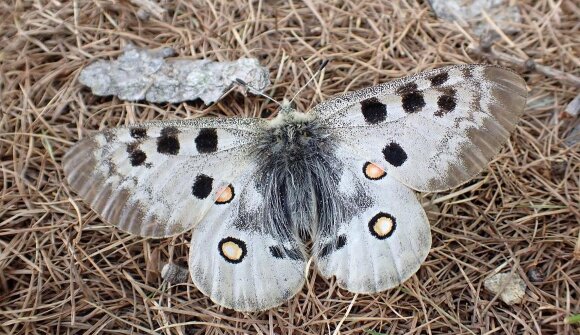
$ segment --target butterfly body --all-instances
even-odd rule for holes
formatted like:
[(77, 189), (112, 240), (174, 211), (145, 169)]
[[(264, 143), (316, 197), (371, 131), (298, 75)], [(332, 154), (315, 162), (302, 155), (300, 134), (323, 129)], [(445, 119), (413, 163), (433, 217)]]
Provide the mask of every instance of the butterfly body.
[(258, 133), (250, 151), (255, 161), (262, 161), (256, 172), (257, 189), (261, 190), (266, 206), (261, 214), (262, 219), (257, 222), (266, 226), (266, 230), (275, 234), (281, 240), (312, 239), (317, 232), (321, 233), (321, 227), (328, 227), (334, 222), (341, 222), (342, 206), (331, 191), (337, 188), (340, 171), (340, 162), (335, 154), (336, 144), (329, 129), (324, 129), (313, 115), (305, 114), (289, 108), (283, 107), (277, 118), (272, 120)]
[(243, 311), (263, 310), (281, 304), (301, 289), (308, 260), (311, 256), (322, 276), (335, 277), (338, 285), (353, 292), (374, 293), (399, 285), (414, 274), (426, 258), (431, 244), (429, 221), (414, 191), (441, 191), (457, 186), (480, 172), (508, 138), (523, 111), (526, 98), (525, 82), (513, 72), (493, 66), (477, 65), (461, 65), (445, 67), (331, 98), (303, 114), (284, 104), (274, 120), (250, 118), (203, 118), (191, 120), (153, 122), (103, 131), (81, 141), (68, 152), (63, 163), (68, 182), (105, 220), (129, 232), (145, 236), (164, 237), (192, 230), (189, 266), (192, 279), (197, 288), (218, 304)]

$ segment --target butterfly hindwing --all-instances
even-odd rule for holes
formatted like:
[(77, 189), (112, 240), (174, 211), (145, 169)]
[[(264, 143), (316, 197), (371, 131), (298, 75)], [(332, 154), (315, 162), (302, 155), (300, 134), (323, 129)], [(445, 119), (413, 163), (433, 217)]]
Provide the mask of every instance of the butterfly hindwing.
[(352, 214), (345, 216), (345, 222), (336, 222), (332, 231), (320, 232), (318, 239), (314, 241), (314, 253), (319, 271), (324, 277), (336, 276), (338, 285), (352, 292), (365, 293), (375, 293), (399, 285), (415, 273), (426, 258), (431, 245), (430, 228), (426, 215), (413, 191), (386, 173), (382, 167), (371, 162), (340, 155), (344, 164), (343, 173), (337, 192), (345, 199), (354, 198), (358, 199), (358, 205), (350, 210)]
[(63, 159), (63, 167), (69, 185), (90, 204), (93, 209), (108, 222), (126, 231), (143, 236), (163, 237), (181, 233), (193, 227), (213, 205), (222, 190), (236, 178), (232, 171), (241, 171), (248, 162), (244, 149), (254, 138), (252, 130), (262, 121), (254, 119), (198, 119), (189, 121), (152, 122), (128, 127), (116, 128), (97, 133), (77, 143)]
[(526, 98), (526, 85), (522, 78), (508, 70), (494, 66), (474, 65), (461, 65), (440, 68), (333, 98), (315, 107), (313, 111), (327, 127), (334, 129), (337, 136), (351, 147), (351, 153), (367, 159), (385, 163), (390, 175), (416, 190), (427, 191), (445, 190), (465, 182), (481, 171), (507, 140), (523, 111)]
[(190, 273), (196, 287), (218, 304), (240, 311), (253, 311), (264, 310), (281, 304), (296, 294), (302, 287), (305, 279), (306, 257), (302, 243), (292, 236), (283, 240), (279, 234), (266, 230), (264, 211), (269, 209), (269, 196), (256, 188), (261, 186), (255, 179), (255, 170), (250, 169), (245, 175), (238, 178), (237, 183), (232, 186), (237, 190), (235, 195), (228, 203), (218, 204), (212, 208), (202, 222), (193, 230), (189, 260)]

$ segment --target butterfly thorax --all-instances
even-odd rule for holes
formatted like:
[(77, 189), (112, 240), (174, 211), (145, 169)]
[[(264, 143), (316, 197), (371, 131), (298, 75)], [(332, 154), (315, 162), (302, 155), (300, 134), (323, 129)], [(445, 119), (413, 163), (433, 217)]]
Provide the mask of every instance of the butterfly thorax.
[(317, 119), (308, 114), (303, 113), (292, 110), (283, 111), (263, 129), (258, 138), (255, 149), (260, 154), (259, 157), (267, 157), (271, 167), (276, 167), (293, 170), (294, 169), (300, 169), (300, 165), (306, 164), (310, 161), (323, 159), (323, 156), (330, 154), (333, 148), (330, 139), (330, 133), (325, 129), (321, 127)]

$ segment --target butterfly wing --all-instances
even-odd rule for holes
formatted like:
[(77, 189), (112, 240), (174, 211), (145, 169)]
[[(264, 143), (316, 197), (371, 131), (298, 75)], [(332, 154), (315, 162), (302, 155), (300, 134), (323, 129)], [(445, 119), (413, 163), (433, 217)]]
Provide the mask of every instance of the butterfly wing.
[(336, 276), (338, 285), (352, 292), (363, 293), (373, 293), (397, 286), (415, 273), (426, 258), (431, 244), (430, 227), (425, 213), (413, 191), (386, 173), (382, 167), (367, 161), (354, 158), (346, 151), (338, 154), (343, 164), (342, 176), (336, 192), (344, 199), (353, 199), (343, 205), (350, 214), (344, 216), (344, 222), (336, 222), (333, 228), (319, 233), (314, 243), (314, 251), (320, 273), (325, 277)]
[(351, 147), (351, 154), (384, 164), (390, 175), (413, 189), (424, 191), (436, 191), (449, 189), (468, 180), (481, 171), (507, 140), (524, 110), (526, 98), (526, 85), (522, 78), (509, 70), (493, 66), (475, 65), (459, 65), (440, 68), (333, 98), (315, 107), (313, 111), (325, 126), (333, 129), (339, 141)]
[(255, 178), (255, 169), (248, 169), (233, 186), (238, 192), (229, 202), (214, 206), (203, 221), (193, 230), (191, 244), (189, 263), (190, 273), (196, 287), (215, 302), (223, 306), (240, 311), (258, 311), (278, 306), (296, 294), (302, 287), (305, 279), (306, 257), (303, 246), (294, 235), (288, 235), (284, 238), (272, 231), (268, 231), (266, 222), (271, 205), (269, 195), (259, 190), (260, 185)]
[(98, 133), (77, 143), (65, 156), (63, 164), (68, 183), (108, 222), (126, 231), (143, 236), (162, 237), (178, 234), (193, 228), (190, 255), (190, 270), (193, 281), (202, 292), (221, 305), (238, 310), (247, 311), (263, 310), (280, 304), (294, 295), (303, 286), (306, 258), (302, 244), (290, 235), (281, 236), (266, 230), (265, 220), (269, 207), (254, 177), (257, 168), (248, 152), (264, 121), (255, 119), (199, 119), (179, 122), (154, 122), (123, 128), (117, 128)]
[(68, 151), (63, 160), (63, 168), (69, 185), (105, 220), (125, 231), (144, 236), (163, 237), (181, 233), (191, 228), (200, 221), (235, 178), (231, 171), (241, 171), (247, 163), (247, 156), (244, 150), (254, 137), (253, 131), (263, 123), (261, 119), (200, 119), (184, 121), (153, 122), (103, 131), (80, 141)]
[(336, 192), (340, 199), (364, 199), (357, 201), (341, 201), (349, 214), (333, 226), (320, 231), (313, 244), (318, 267), (323, 276), (336, 276), (339, 285), (353, 292), (373, 293), (399, 285), (417, 271), (427, 255), (431, 244), (429, 222), (412, 189), (428, 191), (444, 190), (465, 182), (481, 170), (507, 139), (524, 109), (526, 96), (526, 87), (522, 78), (507, 70), (493, 66), (465, 65), (446, 67), (336, 97), (316, 106), (312, 112), (325, 128), (329, 130), (340, 149), (336, 154), (344, 165), (340, 186)]

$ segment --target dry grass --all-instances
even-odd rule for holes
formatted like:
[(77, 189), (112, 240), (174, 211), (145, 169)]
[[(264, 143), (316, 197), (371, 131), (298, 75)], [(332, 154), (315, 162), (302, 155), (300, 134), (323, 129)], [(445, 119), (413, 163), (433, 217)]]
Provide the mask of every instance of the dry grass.
[[(279, 99), (293, 94), (303, 85), (322, 58), (332, 59), (322, 78), (302, 93), (298, 104), (303, 110), (336, 93), (359, 88), (443, 64), (486, 61), (468, 52), (469, 37), (454, 25), (437, 20), (424, 2), (359, 0), (324, 4), (313, 1), (280, 1), (275, 6), (263, 1), (164, 1), (165, 17), (146, 21), (136, 18), (137, 7), (127, 0), (23, 1), (14, 0), (0, 3), (0, 170), (0, 333), (11, 334), (101, 333), (106, 334), (242, 334), (328, 334), (339, 328), (341, 334), (356, 334), (368, 329), (390, 334), (508, 334), (579, 334), (578, 328), (564, 323), (565, 316), (580, 312), (580, 194), (580, 147), (569, 148), (562, 142), (577, 120), (560, 120), (558, 115), (578, 91), (556, 79), (532, 72), (523, 73), (531, 90), (525, 117), (508, 146), (474, 182), (445, 194), (425, 194), (433, 229), (433, 249), (421, 270), (401, 287), (374, 296), (350, 294), (311, 271), (306, 287), (296, 297), (279, 308), (260, 313), (241, 314), (215, 306), (190, 284), (169, 288), (160, 286), (159, 263), (187, 257), (189, 236), (153, 241), (124, 234), (103, 223), (64, 183), (60, 163), (64, 152), (79, 138), (97, 129), (146, 120), (191, 118), (203, 115), (266, 115), (275, 107), (262, 98), (232, 94), (210, 109), (197, 102), (175, 105), (153, 105), (96, 97), (76, 82), (80, 70), (94, 59), (112, 57), (128, 42), (151, 48), (171, 45), (183, 56), (223, 60), (256, 55), (270, 68), (274, 85), (270, 94)], [(496, 50), (525, 60), (527, 55), (541, 64), (579, 76), (580, 9), (575, 1), (530, 0), (522, 4), (522, 33), (497, 43)], [(483, 289), (483, 279), (501, 264), (523, 276), (528, 288), (523, 304), (509, 307)], [(525, 276), (530, 268), (538, 268), (546, 278), (535, 284)]]

